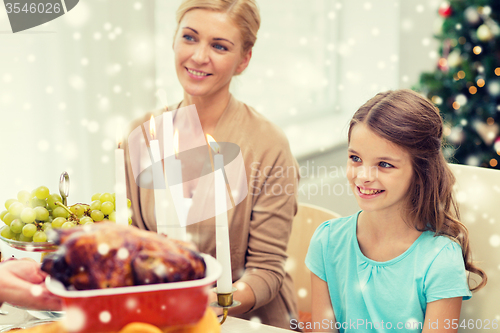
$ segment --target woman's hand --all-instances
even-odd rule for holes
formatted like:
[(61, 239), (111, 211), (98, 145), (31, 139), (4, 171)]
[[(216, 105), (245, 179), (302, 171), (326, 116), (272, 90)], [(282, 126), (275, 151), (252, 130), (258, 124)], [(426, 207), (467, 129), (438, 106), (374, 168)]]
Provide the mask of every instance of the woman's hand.
[(32, 309), (49, 310), (60, 310), (62, 305), (60, 299), (49, 292), (44, 285), (45, 277), (48, 275), (40, 269), (40, 264), (30, 259), (23, 259), (19, 260), (9, 260), (0, 264), (0, 302), (7, 302), (11, 304)]

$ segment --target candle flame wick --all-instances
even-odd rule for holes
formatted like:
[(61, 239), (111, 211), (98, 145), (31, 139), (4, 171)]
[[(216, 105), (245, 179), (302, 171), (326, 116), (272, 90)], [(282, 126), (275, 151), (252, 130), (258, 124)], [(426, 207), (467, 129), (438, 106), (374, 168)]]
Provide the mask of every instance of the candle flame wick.
[(209, 145), (216, 154), (219, 154), (220, 152), (220, 147), (218, 143), (217, 144), (216, 140), (209, 134), (206, 135), (207, 141)]
[(150, 131), (151, 139), (154, 140), (156, 136), (156, 128), (154, 119), (153, 115), (151, 115), (150, 122)]

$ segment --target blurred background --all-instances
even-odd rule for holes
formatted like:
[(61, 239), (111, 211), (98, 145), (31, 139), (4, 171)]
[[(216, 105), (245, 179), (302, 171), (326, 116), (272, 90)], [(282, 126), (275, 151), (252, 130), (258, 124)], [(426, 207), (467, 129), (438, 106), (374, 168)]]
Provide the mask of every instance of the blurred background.
[[(114, 152), (118, 137), (127, 131), (127, 124), (147, 111), (162, 106), (156, 95), (158, 89), (165, 89), (170, 105), (182, 99), (182, 89), (177, 80), (173, 63), (172, 43), (175, 26), (175, 12), (181, 0), (81, 0), (76, 7), (58, 19), (28, 30), (13, 34), (5, 11), (0, 8), (0, 202), (13, 197), (22, 189), (31, 190), (43, 184), (53, 192), (57, 192), (59, 175), (66, 170), (71, 176), (70, 203), (89, 202), (93, 192), (114, 192)], [(435, 71), (443, 55), (442, 42), (432, 37), (442, 33), (443, 23), (447, 16), (441, 1), (437, 0), (258, 0), (262, 18), (262, 24), (249, 68), (239, 77), (234, 78), (231, 90), (237, 98), (252, 106), (281, 127), (289, 138), (292, 150), (301, 165), (300, 201), (314, 203), (346, 216), (358, 209), (344, 176), (346, 157), (345, 153), (348, 121), (357, 108), (379, 91), (420, 86), (427, 94), (431, 91), (420, 78), (421, 73)], [(484, 162), (480, 158), (468, 162), (479, 165)]]

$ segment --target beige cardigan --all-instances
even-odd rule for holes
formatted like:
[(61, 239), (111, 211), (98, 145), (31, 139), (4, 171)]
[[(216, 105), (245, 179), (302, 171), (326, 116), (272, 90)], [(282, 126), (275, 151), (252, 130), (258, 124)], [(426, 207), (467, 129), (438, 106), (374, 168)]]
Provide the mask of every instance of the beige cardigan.
[[(249, 106), (231, 97), (227, 107), (217, 124), (213, 135), (218, 141), (235, 143), (241, 148), (249, 186), (248, 196), (234, 208), (229, 211), (229, 231), (233, 282), (239, 280), (248, 284), (252, 289), (256, 298), (256, 303), (252, 310), (240, 317), (248, 319), (258, 316), (262, 323), (289, 329), (291, 317), (297, 318), (295, 294), (291, 278), (285, 271), (286, 251), (292, 225), (292, 220), (297, 210), (298, 178), (298, 166), (290, 150), (287, 138), (281, 130)], [(153, 190), (138, 187), (132, 173), (128, 149), (126, 149), (128, 196), (131, 200), (133, 213), (133, 224), (143, 229), (156, 231)], [(198, 247), (200, 251), (215, 256), (215, 236), (214, 217), (187, 227), (187, 232), (193, 236), (192, 240)], [(134, 124), (134, 128), (149, 120), (150, 114)], [(193, 201), (200, 200), (201, 195), (195, 193)]]

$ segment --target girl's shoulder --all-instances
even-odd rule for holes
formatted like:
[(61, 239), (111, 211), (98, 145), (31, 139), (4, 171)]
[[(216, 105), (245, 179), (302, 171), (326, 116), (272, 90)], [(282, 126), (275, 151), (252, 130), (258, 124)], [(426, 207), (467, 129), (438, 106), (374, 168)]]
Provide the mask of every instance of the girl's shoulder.
[(317, 227), (315, 234), (320, 235), (325, 238), (333, 238), (331, 237), (337, 238), (342, 236), (346, 236), (351, 234), (356, 226), (357, 218), (360, 212), (346, 217), (341, 217), (325, 221)]
[(457, 251), (461, 253), (462, 249), (460, 244), (448, 237), (443, 235), (437, 235), (431, 231), (424, 231), (421, 237), (420, 245), (428, 250), (436, 253), (436, 254), (445, 249), (452, 251)]
[(460, 244), (446, 236), (436, 235), (431, 231), (426, 231), (421, 235), (421, 239), (418, 245), (418, 249), (417, 254), (421, 261), (422, 267), (440, 266), (445, 267), (451, 266), (462, 267), (463, 263), (462, 248)]

